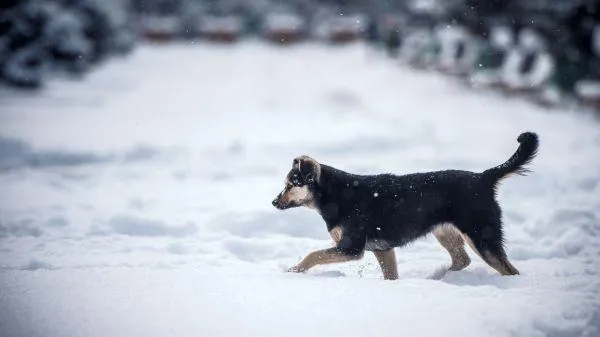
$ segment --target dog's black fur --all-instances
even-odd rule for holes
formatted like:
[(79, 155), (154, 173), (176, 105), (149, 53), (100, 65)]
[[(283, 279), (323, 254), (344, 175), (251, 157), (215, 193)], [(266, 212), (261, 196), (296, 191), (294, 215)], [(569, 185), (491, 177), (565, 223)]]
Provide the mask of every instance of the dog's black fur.
[[(480, 173), (465, 171), (451, 170), (403, 175), (384, 174), (374, 175), (358, 175), (345, 172), (326, 165), (296, 160), (287, 180), (294, 186), (307, 186), (311, 196), (310, 206), (319, 212), (327, 225), (328, 231), (340, 225), (343, 234), (335, 248), (340, 255), (359, 256), (366, 250), (382, 251), (401, 246), (427, 234), (440, 224), (449, 223), (454, 225), (466, 238), (470, 239), (476, 251), (489, 263), (489, 259), (506, 260), (504, 248), (500, 206), (495, 199), (496, 189), (499, 181), (510, 174), (523, 174), (527, 172), (525, 167), (536, 155), (539, 142), (536, 133), (526, 132), (517, 137), (520, 145), (515, 153), (505, 163)], [(298, 203), (282, 204), (280, 199), (285, 190), (272, 202), (275, 207), (282, 209), (303, 205)]]

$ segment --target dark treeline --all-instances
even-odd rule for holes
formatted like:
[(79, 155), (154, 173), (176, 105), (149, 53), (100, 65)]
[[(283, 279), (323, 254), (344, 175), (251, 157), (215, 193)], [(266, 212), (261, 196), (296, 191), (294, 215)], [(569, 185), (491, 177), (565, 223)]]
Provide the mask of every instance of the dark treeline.
[(49, 73), (61, 72), (80, 76), (89, 69), (113, 55), (126, 53), (131, 50), (135, 40), (134, 31), (129, 17), (132, 12), (127, 0), (2, 0), (0, 4), (0, 78), (4, 83), (14, 86), (28, 88), (37, 88), (43, 85), (45, 79)]

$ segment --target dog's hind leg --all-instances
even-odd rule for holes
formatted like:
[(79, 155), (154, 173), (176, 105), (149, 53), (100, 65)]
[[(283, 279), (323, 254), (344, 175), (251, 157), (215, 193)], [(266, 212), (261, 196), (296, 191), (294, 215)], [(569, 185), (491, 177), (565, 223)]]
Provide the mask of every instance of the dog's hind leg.
[(509, 261), (503, 246), (503, 235), (500, 221), (498, 218), (497, 222), (481, 222), (476, 225), (480, 226), (478, 231), (472, 228), (467, 232), (463, 234), (466, 241), (469, 245), (486, 263), (497, 271), (502, 275), (518, 275), (519, 272)]
[(471, 261), (467, 253), (464, 248), (464, 240), (460, 231), (451, 224), (443, 224), (436, 227), (432, 232), (438, 241), (449, 253), (451, 257), (452, 264), (448, 270), (456, 271), (461, 270), (467, 267)]
[(397, 265), (394, 249), (392, 248), (387, 250), (381, 251), (373, 251), (374, 254), (378, 261), (383, 273), (385, 280), (394, 280), (398, 278)]

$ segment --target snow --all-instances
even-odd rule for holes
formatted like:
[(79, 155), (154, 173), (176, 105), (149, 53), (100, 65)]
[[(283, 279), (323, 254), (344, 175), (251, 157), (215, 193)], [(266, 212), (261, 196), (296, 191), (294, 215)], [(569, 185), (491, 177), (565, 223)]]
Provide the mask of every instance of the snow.
[(241, 17), (230, 15), (232, 16), (206, 16), (201, 19), (200, 24), (200, 31), (204, 33), (223, 32), (233, 33), (237, 33), (241, 31), (243, 27), (243, 21)]
[(586, 80), (582, 80), (577, 83), (575, 90), (580, 97), (592, 99), (600, 97), (600, 81)]
[[(407, 69), (359, 44), (335, 48), (307, 43), (281, 49), (249, 40), (235, 45), (142, 46), (129, 58), (108, 64), (90, 75), (84, 82), (56, 80), (38, 95), (0, 88), (0, 336), (336, 336), (397, 335), (442, 336), (597, 336), (600, 332), (600, 239), (600, 129), (593, 117), (574, 111), (547, 111), (523, 101), (461, 87), (451, 78)], [(469, 250), (473, 262), (466, 270), (444, 274), (441, 266), (450, 264), (449, 256), (431, 236), (396, 251), (400, 280), (384, 281), (374, 256), (367, 253), (362, 261), (318, 267), (303, 275), (283, 272), (312, 250), (329, 247), (332, 242), (320, 217), (311, 209), (275, 210), (270, 202), (280, 190), (294, 157), (305, 153), (324, 163), (356, 173), (394, 172), (401, 173), (451, 168), (480, 171), (504, 161), (515, 151), (517, 134), (525, 130), (537, 131), (542, 145), (529, 176), (506, 179), (497, 195), (503, 208), (508, 255), (522, 275), (501, 277)]]
[(501, 49), (507, 49), (511, 48), (514, 44), (512, 33), (510, 27), (506, 26), (495, 26), (490, 28), (490, 44), (495, 47)]
[[(441, 28), (438, 32), (438, 37), (441, 42), (441, 51), (438, 62), (438, 66), (443, 69), (452, 73), (460, 74), (464, 74), (473, 67), (478, 55), (477, 50), (477, 42), (464, 27), (455, 26), (450, 28)], [(465, 49), (461, 56), (456, 56), (461, 45)]]
[(523, 48), (526, 51), (538, 51), (542, 50), (543, 51), (547, 49), (546, 43), (541, 35), (531, 28), (525, 28), (520, 31), (519, 36), (519, 46)]
[(173, 16), (145, 15), (139, 19), (140, 23), (141, 29), (150, 32), (155, 32), (175, 34), (178, 33), (181, 28), (181, 25), (177, 17)]
[[(403, 42), (399, 52), (400, 58), (409, 62), (413, 62), (417, 60), (421, 55), (421, 54), (429, 45), (433, 43), (434, 36), (426, 29), (415, 29), (406, 35)], [(451, 47), (448, 45), (452, 43), (447, 43), (444, 47)], [(445, 52), (449, 52), (449, 48), (445, 48)]]
[(334, 32), (343, 32), (347, 31), (359, 33), (363, 32), (366, 28), (367, 19), (364, 15), (353, 14), (355, 15), (335, 16), (326, 22), (330, 25), (330, 30)]
[(298, 31), (303, 30), (305, 23), (302, 17), (294, 14), (288, 13), (271, 13), (265, 16), (263, 25), (263, 29), (268, 32), (281, 30)]

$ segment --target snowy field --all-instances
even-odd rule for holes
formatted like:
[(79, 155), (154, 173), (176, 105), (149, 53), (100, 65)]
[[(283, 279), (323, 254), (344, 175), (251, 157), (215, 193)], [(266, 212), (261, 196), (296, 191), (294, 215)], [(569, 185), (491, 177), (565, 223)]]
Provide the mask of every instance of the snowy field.
[[(282, 49), (250, 41), (233, 46), (181, 45), (140, 47), (133, 56), (107, 64), (82, 81), (55, 80), (39, 95), (0, 89), (0, 337), (308, 336), (600, 336), (600, 123), (589, 116), (575, 112), (545, 111), (520, 100), (505, 98), (496, 93), (468, 90), (449, 77), (409, 70), (358, 45), (338, 48), (307, 44)], [(529, 176), (507, 179), (500, 188), (509, 258), (522, 274), (514, 277), (500, 277), (469, 249), (473, 262), (465, 271), (447, 273), (440, 281), (428, 278), (450, 258), (433, 237), (424, 238), (407, 247), (396, 250), (400, 280), (384, 282), (373, 254), (367, 253), (362, 261), (319, 267), (303, 275), (283, 272), (311, 251), (332, 245), (323, 221), (307, 208), (278, 212), (271, 205), (295, 156), (305, 153), (320, 161), (354, 173), (409, 172), (454, 168), (481, 171), (505, 161), (516, 150), (518, 133), (527, 130), (539, 132), (542, 147)]]

